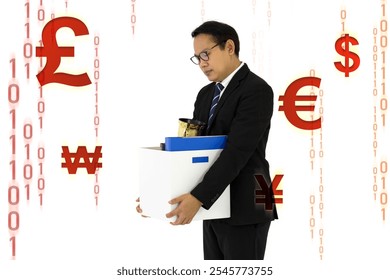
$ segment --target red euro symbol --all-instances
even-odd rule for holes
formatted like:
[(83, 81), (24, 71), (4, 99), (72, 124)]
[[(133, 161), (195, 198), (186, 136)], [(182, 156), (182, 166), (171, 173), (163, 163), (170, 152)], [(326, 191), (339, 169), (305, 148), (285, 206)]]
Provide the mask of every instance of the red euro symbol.
[(42, 36), (43, 47), (36, 47), (36, 57), (46, 57), (47, 59), (45, 67), (37, 74), (37, 78), (41, 86), (50, 83), (58, 83), (73, 86), (83, 86), (91, 84), (91, 81), (86, 73), (75, 75), (67, 73), (55, 73), (61, 62), (61, 57), (74, 57), (74, 47), (59, 47), (57, 43), (56, 34), (60, 28), (67, 27), (73, 30), (75, 36), (80, 36), (89, 34), (88, 28), (86, 26), (81, 20), (71, 17), (58, 17), (60, 18), (55, 18), (48, 22), (43, 29)]
[(308, 86), (314, 86), (319, 88), (322, 79), (315, 77), (304, 77), (296, 80), (290, 84), (286, 91), (284, 96), (279, 96), (279, 101), (283, 101), (283, 105), (279, 105), (279, 111), (284, 111), (287, 119), (291, 122), (290, 123), (298, 128), (306, 130), (313, 130), (321, 128), (321, 118), (315, 120), (309, 121), (303, 120), (298, 116), (297, 111), (314, 111), (315, 105), (296, 105), (295, 101), (316, 101), (317, 96), (313, 95), (297, 95), (298, 91), (303, 87)]

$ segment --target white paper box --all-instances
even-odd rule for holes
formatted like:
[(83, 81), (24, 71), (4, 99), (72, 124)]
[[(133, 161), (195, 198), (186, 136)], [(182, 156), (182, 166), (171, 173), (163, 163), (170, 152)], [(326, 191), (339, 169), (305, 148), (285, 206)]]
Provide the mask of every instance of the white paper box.
[[(149, 148), (140, 148), (140, 204), (144, 215), (169, 221), (176, 221), (176, 216), (170, 219), (166, 218), (166, 214), (175, 209), (177, 205), (171, 205), (167, 202), (176, 197), (189, 192), (200, 182), (205, 174), (213, 163), (218, 157), (222, 149), (185, 151), (164, 151), (159, 148), (153, 147)], [(230, 186), (227, 186), (224, 192), (208, 211), (202, 207), (193, 219), (196, 220), (226, 218), (230, 217)]]

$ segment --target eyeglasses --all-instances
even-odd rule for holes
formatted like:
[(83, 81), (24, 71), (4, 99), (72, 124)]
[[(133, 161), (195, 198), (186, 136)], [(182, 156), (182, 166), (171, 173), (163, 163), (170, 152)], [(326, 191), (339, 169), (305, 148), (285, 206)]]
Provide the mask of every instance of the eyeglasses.
[(200, 53), (198, 54), (200, 55), (195, 55), (190, 58), (190, 59), (194, 64), (199, 65), (201, 61), (201, 60), (206, 61), (210, 60), (209, 59), (209, 51), (210, 51), (217, 46), (221, 44), (222, 43), (218, 43), (209, 49)]

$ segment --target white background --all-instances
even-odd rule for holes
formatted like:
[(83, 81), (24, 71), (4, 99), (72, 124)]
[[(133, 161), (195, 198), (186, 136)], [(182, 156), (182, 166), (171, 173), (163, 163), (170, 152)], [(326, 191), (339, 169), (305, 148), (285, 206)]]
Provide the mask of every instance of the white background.
[[(39, 129), (37, 106), (39, 98), (39, 84), (35, 77), (38, 72), (39, 61), (34, 52), (31, 61), (31, 78), (27, 80), (24, 66), (23, 47), (26, 36), (26, 15), (25, 0), (2, 2), (0, 10), (1, 41), (0, 68), (0, 279), (117, 279), (116, 270), (123, 267), (164, 268), (197, 268), (208, 271), (211, 266), (273, 266), (274, 274), (267, 279), (327, 279), (331, 277), (384, 279), (390, 275), (390, 231), (387, 219), (383, 220), (381, 209), (388, 206), (374, 199), (373, 184), (374, 180), (373, 167), (388, 159), (390, 136), (377, 113), (377, 158), (373, 152), (374, 105), (379, 107), (383, 82), (381, 52), (378, 32), (377, 99), (373, 97), (374, 75), (373, 47), (374, 43), (373, 29), (378, 28), (382, 17), (381, 1), (257, 0), (234, 1), (210, 0), (79, 1), (42, 0), (46, 21), (39, 22), (36, 15), (41, 1), (30, 0), (30, 36), (33, 47), (38, 46), (43, 26), (50, 20), (50, 15), (75, 17), (83, 21), (89, 30), (89, 35), (76, 37), (70, 29), (63, 28), (57, 34), (58, 45), (75, 47), (75, 58), (62, 58), (59, 71), (76, 74), (87, 72), (93, 83), (95, 51), (93, 37), (99, 35), (99, 138), (95, 134), (95, 86), (74, 87), (58, 84), (47, 84), (43, 89), (45, 107), (43, 130)], [(193, 54), (191, 31), (206, 20), (219, 20), (234, 26), (240, 36), (241, 46), (240, 59), (273, 87), (275, 99), (272, 125), (267, 152), (272, 177), (276, 174), (285, 174), (279, 188), (284, 190), (283, 203), (278, 205), (279, 219), (271, 224), (265, 261), (230, 262), (203, 262), (201, 221), (186, 226), (174, 227), (163, 221), (141, 218), (135, 211), (135, 200), (138, 196), (138, 148), (144, 146), (157, 146), (167, 136), (176, 136), (178, 117), (192, 117), (193, 104), (198, 90), (209, 81), (189, 59)], [(278, 99), (293, 80), (310, 75), (311, 68), (321, 80), (323, 116), (322, 131), (305, 131), (294, 127), (279, 109)], [(16, 172), (20, 190), (19, 214), (20, 222), (15, 260), (11, 256), (10, 233), (8, 229), (8, 187), (11, 180), (11, 141), (11, 118), (7, 96), (11, 75), (10, 60), (13, 56), (16, 60), (16, 76), (20, 89), (16, 126)], [(99, 206), (95, 206), (94, 189), (95, 177), (80, 169), (76, 175), (70, 175), (61, 166), (61, 148), (64, 144), (72, 151), (85, 144), (91, 152), (97, 144), (103, 146), (103, 167), (99, 173)], [(335, 42), (342, 34), (341, 9), (346, 11), (344, 31), (359, 40), (359, 45), (350, 48), (360, 56), (360, 67), (347, 77), (335, 68), (334, 61), (345, 61), (334, 49)], [(31, 157), (34, 173), (31, 185), (30, 202), (26, 201), (23, 176), (23, 164), (26, 156), (23, 139), (23, 123), (28, 119), (32, 120), (33, 130)], [(46, 184), (41, 208), (37, 189), (38, 167), (37, 150), (40, 143), (45, 146), (44, 176)], [(319, 195), (320, 167), (324, 186), (322, 220), (319, 214)], [(310, 161), (311, 138), (315, 152), (313, 170)], [(319, 117), (320, 100), (318, 95), (314, 119)], [(386, 175), (379, 172), (377, 178), (379, 188)], [(310, 205), (310, 195), (315, 195), (316, 204)], [(230, 276), (236, 279), (250, 279), (251, 276)], [(315, 218), (315, 228), (310, 227), (310, 218)], [(308, 95), (311, 88), (306, 88), (301, 95)], [(130, 21), (133, 13), (136, 18), (135, 25)], [(321, 140), (323, 157), (319, 157)], [(323, 230), (322, 244), (318, 233)]]

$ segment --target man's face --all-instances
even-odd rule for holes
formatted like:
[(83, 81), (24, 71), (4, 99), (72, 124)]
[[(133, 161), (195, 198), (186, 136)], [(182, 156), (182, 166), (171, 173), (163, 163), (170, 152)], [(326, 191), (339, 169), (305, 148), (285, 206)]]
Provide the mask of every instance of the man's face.
[(226, 46), (224, 50), (221, 50), (219, 45), (213, 48), (216, 44), (211, 35), (203, 34), (198, 34), (194, 39), (194, 54), (198, 56), (201, 52), (206, 52), (208, 56), (208, 61), (200, 60), (199, 66), (203, 72), (207, 77), (210, 81), (219, 82), (226, 78), (229, 73), (229, 63), (231, 63), (231, 58), (228, 52)]

